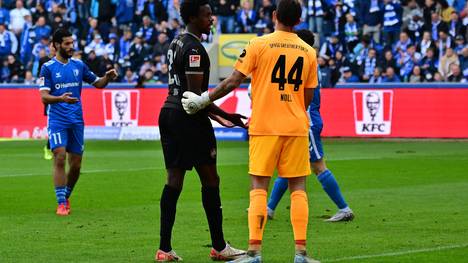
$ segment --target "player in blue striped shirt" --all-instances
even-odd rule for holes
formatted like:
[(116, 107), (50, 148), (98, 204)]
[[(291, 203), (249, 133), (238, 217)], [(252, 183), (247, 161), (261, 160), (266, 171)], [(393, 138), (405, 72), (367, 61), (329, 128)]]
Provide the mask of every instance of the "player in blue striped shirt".
[[(74, 51), (74, 41), (70, 32), (63, 28), (59, 28), (54, 34), (52, 40), (54, 47), (57, 51), (55, 57), (43, 65), (40, 72), (39, 85), (40, 92), (43, 103), (48, 104), (48, 123), (47, 125), (50, 145), (54, 155), (54, 179), (55, 191), (58, 204), (56, 215), (67, 216), (70, 212), (70, 204), (68, 200), (79, 177), (84, 146), (84, 125), (81, 100), (82, 81), (84, 81), (98, 88), (103, 88), (112, 80), (116, 78), (118, 74), (114, 69), (107, 71), (104, 77), (100, 78), (90, 71), (87, 65), (80, 60), (72, 58)], [(67, 157), (69, 165), (68, 173), (66, 173), (65, 168)]]
[[(345, 201), (337, 182), (331, 171), (327, 168), (324, 160), (323, 159), (323, 150), (320, 136), (323, 126), (323, 122), (320, 113), (320, 85), (321, 81), (320, 68), (318, 73), (319, 85), (314, 91), (314, 97), (308, 109), (309, 117), (311, 123), (309, 131), (309, 140), (310, 162), (312, 170), (316, 175), (323, 188), (330, 198), (337, 206), (339, 210), (335, 215), (325, 221), (331, 222), (346, 221), (351, 221), (354, 217), (353, 211), (349, 207)], [(274, 215), (274, 211), (283, 195), (288, 188), (288, 182), (285, 178), (278, 177), (275, 181), (268, 205), (268, 216), (271, 220)], [(300, 30), (296, 32), (300, 38), (311, 46), (314, 46), (314, 36), (312, 32), (308, 30)]]

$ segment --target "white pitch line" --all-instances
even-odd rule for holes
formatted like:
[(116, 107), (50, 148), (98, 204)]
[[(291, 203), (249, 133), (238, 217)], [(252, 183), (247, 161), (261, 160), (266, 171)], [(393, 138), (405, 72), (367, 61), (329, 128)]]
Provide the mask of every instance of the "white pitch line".
[(382, 257), (390, 257), (404, 255), (420, 253), (428, 252), (432, 252), (446, 250), (461, 248), (465, 248), (468, 247), (468, 243), (464, 244), (462, 244), (445, 246), (428, 248), (424, 248), (420, 249), (410, 250), (395, 252), (391, 252), (379, 254), (364, 255), (358, 256), (345, 257), (341, 258), (326, 260), (322, 260), (322, 262), (336, 262), (352, 260), (366, 259)]
[[(98, 173), (115, 172), (136, 172), (140, 171), (159, 170), (165, 170), (164, 166), (160, 166), (162, 167), (145, 167), (141, 168), (119, 169), (101, 169), (89, 170), (85, 170), (80, 173), (84, 174)], [(52, 171), (49, 172), (45, 173), (23, 173), (13, 174), (15, 173), (9, 174), (0, 174), (0, 178), (17, 177), (38, 176), (52, 175)], [(240, 162), (238, 163), (230, 163), (218, 164), (218, 167), (227, 166), (240, 165), (244, 165), (247, 163)]]

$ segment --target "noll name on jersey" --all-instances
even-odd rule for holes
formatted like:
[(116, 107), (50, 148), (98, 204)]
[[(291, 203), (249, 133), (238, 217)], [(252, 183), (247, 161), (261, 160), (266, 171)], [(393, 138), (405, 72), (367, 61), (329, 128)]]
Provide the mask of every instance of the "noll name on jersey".
[(292, 95), (290, 94), (280, 94), (280, 100), (283, 101), (288, 102), (292, 102)]

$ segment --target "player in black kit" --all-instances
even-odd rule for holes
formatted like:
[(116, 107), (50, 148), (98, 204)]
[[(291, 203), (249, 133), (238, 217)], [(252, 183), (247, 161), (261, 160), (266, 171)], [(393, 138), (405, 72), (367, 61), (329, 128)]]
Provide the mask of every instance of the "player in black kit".
[(160, 221), (160, 246), (155, 256), (155, 260), (160, 262), (177, 261), (182, 260), (171, 248), (171, 238), (172, 230), (175, 219), (177, 201), (181, 192), (186, 171), (195, 167), (202, 185), (202, 202), (208, 221), (212, 243), (210, 257), (215, 260), (233, 260), (244, 254), (246, 251), (235, 249), (225, 242), (222, 227), (222, 213), (219, 189), (219, 178), (216, 167), (216, 142), (210, 117), (227, 127), (239, 126), (246, 128), (241, 115), (227, 113), (213, 104), (193, 115), (188, 115), (184, 110), (181, 103), (182, 95), (185, 91), (190, 91), (200, 94), (208, 89), (210, 63), (208, 55), (200, 41), (202, 34), (209, 34), (213, 21), (212, 12), (207, 0), (185, 0), (181, 5), (180, 10), (182, 18), (187, 26), (185, 32), (174, 39), (170, 45), (167, 55), (169, 72), (169, 94), (161, 110), (159, 118), (159, 125), (167, 175), (167, 182), (164, 187), (160, 203), (161, 216)]

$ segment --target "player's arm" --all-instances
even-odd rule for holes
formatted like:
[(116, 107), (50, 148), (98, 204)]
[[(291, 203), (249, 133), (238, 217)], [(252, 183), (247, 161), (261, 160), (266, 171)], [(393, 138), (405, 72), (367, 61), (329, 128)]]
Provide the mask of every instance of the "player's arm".
[(52, 85), (51, 77), (51, 73), (48, 67), (44, 66), (41, 69), (39, 81), (38, 81), (41, 98), (41, 99), (44, 104), (48, 104), (59, 103), (63, 102), (72, 104), (78, 102), (78, 98), (74, 97), (71, 97), (72, 93), (71, 92), (67, 92), (63, 94), (60, 96), (55, 96), (50, 94), (51, 89)]
[(63, 102), (71, 104), (77, 103), (79, 101), (78, 98), (74, 97), (71, 97), (72, 93), (71, 92), (67, 92), (63, 94), (60, 96), (55, 96), (50, 94), (50, 90), (45, 89), (41, 89), (43, 90), (40, 90), (41, 99), (43, 103), (48, 104), (59, 103)]
[(184, 92), (182, 101), (185, 111), (190, 114), (196, 113), (197, 111), (206, 107), (212, 102), (226, 95), (241, 84), (244, 79), (257, 67), (257, 57), (260, 49), (258, 48), (256, 43), (249, 43), (249, 44), (240, 56), (235, 65), (235, 69), (231, 75), (220, 83), (216, 88), (209, 92), (208, 91), (203, 93), (199, 96), (190, 92)]
[(214, 101), (225, 96), (226, 95), (236, 88), (240, 86), (240, 85), (246, 77), (244, 74), (239, 71), (235, 69), (229, 77), (224, 80), (213, 90), (208, 94), (210, 101)]
[(111, 81), (117, 78), (118, 76), (118, 74), (116, 70), (114, 69), (110, 69), (112, 70), (107, 71), (103, 77), (98, 78), (93, 82), (92, 83), (93, 86), (97, 88), (105, 88), (108, 84)]

